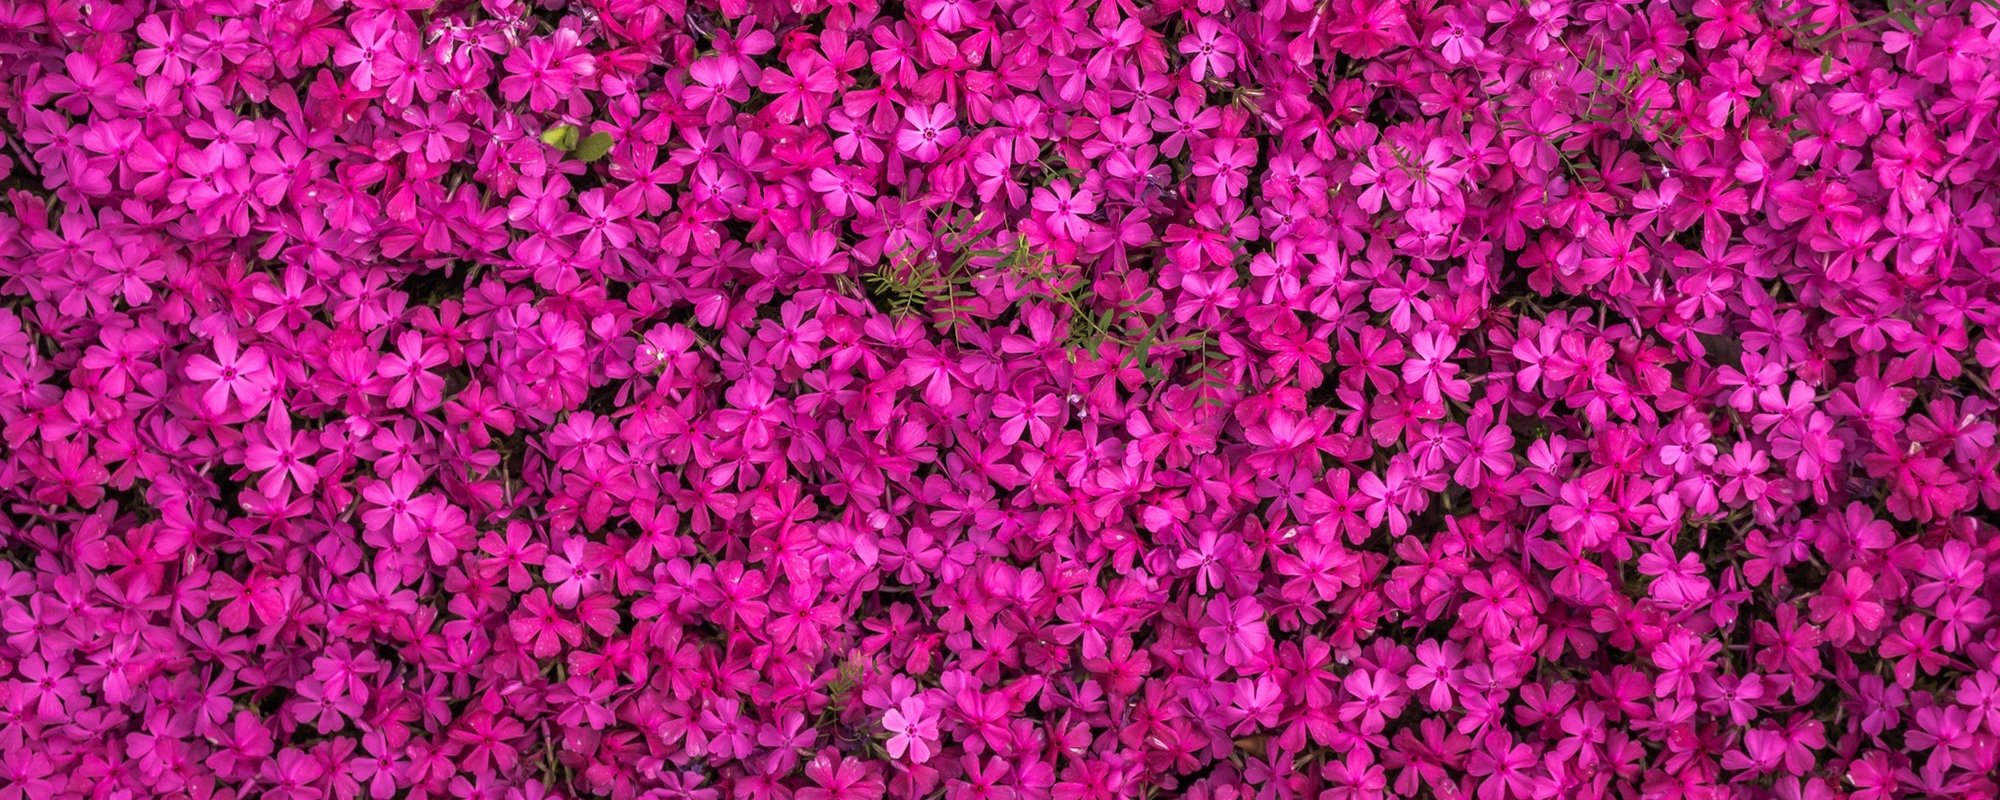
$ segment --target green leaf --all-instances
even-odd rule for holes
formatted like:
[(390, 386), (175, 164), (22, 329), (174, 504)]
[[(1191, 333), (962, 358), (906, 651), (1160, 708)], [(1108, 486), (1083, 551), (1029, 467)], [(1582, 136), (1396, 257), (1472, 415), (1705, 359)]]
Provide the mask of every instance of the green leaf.
[(609, 133), (600, 131), (592, 134), (584, 139), (575, 148), (575, 153), (582, 161), (593, 162), (603, 158), (613, 147), (615, 140)]
[(1151, 369), (1150, 354), (1155, 341), (1150, 335), (1140, 341), (1130, 354), (1128, 362), (1120, 367), (1136, 364), (1140, 366), (1144, 372)]
[(569, 151), (576, 148), (578, 139), (578, 129), (573, 125), (562, 125), (550, 129), (541, 134), (540, 138), (543, 143), (564, 151)]

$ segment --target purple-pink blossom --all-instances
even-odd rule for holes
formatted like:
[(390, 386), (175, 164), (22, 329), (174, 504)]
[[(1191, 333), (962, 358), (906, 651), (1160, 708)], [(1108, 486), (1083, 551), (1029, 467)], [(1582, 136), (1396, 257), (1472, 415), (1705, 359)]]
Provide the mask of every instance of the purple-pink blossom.
[(2000, 15), (1990, 2), (1536, 1), (721, 0), (87, 2), (0, 0), (0, 800), (152, 798), (323, 800), (1124, 800), (2000, 797), (2000, 207)]

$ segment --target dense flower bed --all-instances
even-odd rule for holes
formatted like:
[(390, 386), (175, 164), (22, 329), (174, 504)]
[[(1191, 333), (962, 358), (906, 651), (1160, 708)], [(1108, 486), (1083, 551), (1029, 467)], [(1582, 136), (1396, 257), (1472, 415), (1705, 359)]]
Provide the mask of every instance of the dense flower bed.
[(2000, 796), (2000, 461), (1994, 381), (2000, 362), (2000, 16), (1984, 2), (1850, 6), (1845, 0), (720, 0), (0, 0), (0, 798), (666, 798), (1037, 800), (1439, 797), (1963, 798)]

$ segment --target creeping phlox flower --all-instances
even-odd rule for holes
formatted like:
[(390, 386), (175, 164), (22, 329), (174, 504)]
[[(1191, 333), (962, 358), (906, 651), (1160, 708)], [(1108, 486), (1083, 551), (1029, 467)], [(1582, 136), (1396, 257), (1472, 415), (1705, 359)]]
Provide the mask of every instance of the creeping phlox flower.
[(0, 800), (187, 798), (194, 800), (943, 800), (1736, 798), (2000, 798), (2000, 13), (1987, 0), (1463, 0), (904, 0), (0, 0)]

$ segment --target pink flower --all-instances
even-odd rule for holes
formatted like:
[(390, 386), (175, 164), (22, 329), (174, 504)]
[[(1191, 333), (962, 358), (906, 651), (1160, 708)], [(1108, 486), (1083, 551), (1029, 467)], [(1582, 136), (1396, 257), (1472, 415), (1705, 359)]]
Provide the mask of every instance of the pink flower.
[(865, 762), (843, 758), (830, 747), (819, 752), (806, 764), (805, 774), (816, 786), (800, 789), (797, 795), (801, 800), (874, 800), (883, 796), (882, 782), (871, 774)]
[(1233, 601), (1219, 596), (1206, 603), (1207, 622), (1201, 629), (1200, 637), (1203, 644), (1221, 655), (1224, 661), (1233, 666), (1242, 666), (1261, 656), (1270, 644), (1270, 636), (1261, 605), (1253, 598), (1244, 598)]
[(509, 629), (516, 640), (531, 647), (537, 658), (548, 658), (558, 653), (564, 643), (574, 647), (582, 642), (582, 632), (580, 626), (565, 620), (548, 601), (547, 592), (536, 590), (523, 597), (520, 611), (509, 621)]
[(556, 30), (551, 36), (533, 38), (507, 56), (504, 63), (505, 74), (499, 85), (502, 96), (512, 103), (527, 98), (529, 107), (537, 111), (545, 111), (555, 108), (559, 100), (570, 95), (583, 81), (596, 73), (596, 57), (586, 52), (579, 52), (581, 41), (574, 30)]
[(958, 142), (958, 128), (951, 123), (959, 117), (952, 109), (941, 102), (927, 111), (912, 105), (902, 113), (902, 130), (896, 131), (896, 148), (923, 162), (933, 162), (938, 159), (938, 153)]
[(1092, 223), (1085, 218), (1097, 210), (1096, 196), (1087, 189), (1078, 189), (1065, 182), (1057, 182), (1046, 188), (1035, 190), (1031, 204), (1034, 209), (1044, 215), (1049, 229), (1059, 237), (1072, 242), (1082, 241), (1083, 237), (1093, 229)]
[(212, 412), (219, 414), (226, 410), (232, 396), (245, 413), (254, 414), (268, 402), (273, 382), (269, 373), (269, 362), (262, 349), (254, 345), (239, 350), (238, 341), (232, 336), (225, 334), (214, 339), (214, 358), (199, 354), (189, 357), (185, 375), (191, 380), (209, 384), (201, 396), (203, 404)]
[(911, 762), (918, 764), (926, 763), (933, 754), (934, 742), (938, 735), (937, 719), (929, 713), (922, 700), (915, 698), (904, 699), (899, 706), (886, 712), (883, 719), (883, 726), (891, 735), (884, 745), (892, 758), (902, 758), (907, 754)]
[(272, 403), (265, 408), (266, 423), (253, 431), (246, 447), (244, 464), (247, 468), (264, 473), (258, 484), (258, 490), (273, 497), (284, 498), (292, 487), (304, 493), (311, 493), (320, 478), (310, 459), (319, 449), (312, 438), (295, 434), (290, 413), (282, 403)]
[(1885, 609), (1881, 603), (1869, 598), (1875, 580), (1861, 567), (1853, 567), (1844, 572), (1830, 575), (1823, 590), (1808, 601), (1813, 621), (1825, 624), (1829, 638), (1838, 643), (1843, 643), (1860, 633), (1877, 630), (1885, 620)]
[(1189, 67), (1193, 80), (1200, 81), (1212, 76), (1219, 78), (1228, 76), (1235, 67), (1234, 57), (1241, 49), (1235, 36), (1217, 23), (1214, 19), (1204, 17), (1195, 21), (1192, 33), (1182, 38), (1178, 46), (1179, 53), (1189, 56)]
[(1675, 607), (1690, 605), (1707, 599), (1712, 585), (1702, 574), (1702, 567), (1695, 553), (1688, 553), (1676, 558), (1671, 548), (1656, 541), (1652, 552), (1639, 556), (1639, 572), (1654, 577), (1650, 592), (1652, 597), (1667, 605)]

